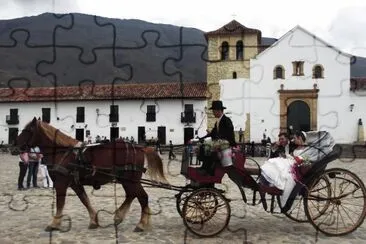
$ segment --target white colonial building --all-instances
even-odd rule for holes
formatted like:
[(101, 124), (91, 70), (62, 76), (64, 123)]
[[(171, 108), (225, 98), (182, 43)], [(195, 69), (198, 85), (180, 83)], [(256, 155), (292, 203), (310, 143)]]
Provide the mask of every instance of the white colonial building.
[[(295, 130), (325, 130), (330, 132), (338, 143), (353, 143), (359, 139), (359, 122), (366, 122), (366, 102), (365, 79), (359, 78), (352, 79), (351, 68), (352, 56), (341, 51), (317, 37), (300, 26), (296, 26), (277, 41), (250, 60), (250, 73), (249, 78), (220, 79), (220, 98), (224, 103), (234, 123), (235, 128), (242, 128), (250, 131), (250, 141), (261, 141), (264, 133), (273, 140), (277, 138), (278, 133), (291, 128)], [(250, 128), (245, 128), (245, 124), (250, 125)], [(246, 119), (250, 119), (250, 123), (246, 123)]]
[(0, 141), (11, 144), (22, 129), (34, 116), (49, 123), (63, 132), (81, 141), (86, 141), (89, 134), (94, 142), (97, 135), (111, 139), (121, 137), (133, 137), (136, 142), (141, 142), (145, 139), (158, 138), (162, 144), (168, 144), (170, 139), (175, 144), (181, 144), (197, 135), (203, 136), (206, 132), (206, 118), (205, 107), (207, 107), (206, 96), (206, 83), (184, 83), (183, 88), (177, 83), (164, 83), (130, 84), (112, 86), (108, 85), (85, 86), (49, 88), (30, 88), (0, 89), (0, 112), (2, 120), (0, 124)]

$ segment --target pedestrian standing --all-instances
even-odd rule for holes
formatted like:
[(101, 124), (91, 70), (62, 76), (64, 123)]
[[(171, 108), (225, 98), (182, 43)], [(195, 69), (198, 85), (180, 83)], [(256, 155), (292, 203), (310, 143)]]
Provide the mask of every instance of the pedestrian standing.
[(37, 184), (37, 177), (39, 165), (39, 162), (42, 157), (39, 147), (35, 146), (37, 147), (31, 148), (29, 155), (29, 159), (27, 181), (27, 188), (30, 188), (31, 179), (32, 181), (34, 189), (35, 188), (39, 188)]
[(18, 185), (18, 190), (25, 190), (24, 185), (23, 187), (23, 182), (26, 174), (29, 162), (29, 157), (28, 152), (24, 151), (19, 153), (19, 168)]
[(244, 134), (242, 130), (242, 128), (240, 128), (239, 133), (239, 142), (242, 143), (243, 141), (243, 134)]
[(174, 153), (173, 152), (174, 147), (171, 140), (169, 142), (169, 159), (175, 159), (176, 157)]

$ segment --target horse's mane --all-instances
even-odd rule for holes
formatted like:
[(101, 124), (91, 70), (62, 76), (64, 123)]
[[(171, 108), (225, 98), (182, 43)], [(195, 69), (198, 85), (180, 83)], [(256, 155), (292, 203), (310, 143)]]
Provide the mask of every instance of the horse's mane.
[(47, 138), (58, 146), (63, 147), (72, 147), (76, 145), (79, 141), (65, 134), (59, 130), (48, 124), (41, 121), (38, 121), (37, 126), (38, 124), (38, 126)]

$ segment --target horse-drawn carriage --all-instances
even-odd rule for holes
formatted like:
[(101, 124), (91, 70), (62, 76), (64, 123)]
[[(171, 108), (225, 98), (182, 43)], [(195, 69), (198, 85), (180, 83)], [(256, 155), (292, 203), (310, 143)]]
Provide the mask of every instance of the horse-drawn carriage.
[[(46, 227), (48, 231), (60, 229), (67, 187), (71, 187), (86, 207), (90, 217), (89, 228), (98, 228), (98, 214), (92, 206), (84, 189), (83, 185), (102, 185), (112, 182), (121, 183), (126, 193), (126, 199), (115, 212), (114, 223), (118, 226), (125, 218), (128, 210), (134, 198), (138, 198), (142, 208), (140, 221), (134, 230), (143, 231), (149, 224), (150, 210), (148, 204), (148, 196), (141, 184), (147, 184), (162, 188), (178, 191), (177, 197), (177, 209), (189, 231), (199, 236), (207, 237), (216, 235), (223, 231), (230, 221), (231, 212), (230, 201), (225, 195), (225, 190), (216, 188), (215, 184), (220, 184), (226, 172), (220, 165), (216, 166), (214, 175), (202, 175), (198, 170), (197, 164), (205, 160), (215, 160), (207, 150), (198, 150), (193, 152), (188, 152), (188, 147), (183, 156), (181, 174), (191, 181), (187, 186), (174, 186), (167, 183), (164, 175), (162, 161), (158, 153), (151, 148), (146, 148), (121, 141), (116, 141), (84, 147), (76, 140), (70, 137), (48, 124), (34, 118), (24, 129), (17, 139), (17, 146), (23, 150), (29, 150), (29, 147), (39, 146), (46, 159), (56, 190), (56, 213), (51, 224)], [(233, 148), (232, 158), (236, 170), (249, 177), (259, 187), (247, 186), (253, 190), (252, 205), (261, 204), (267, 210), (266, 194), (271, 196), (270, 212), (274, 212), (276, 200), (282, 213), (295, 221), (304, 222), (309, 222), (318, 230), (330, 236), (345, 235), (357, 229), (364, 221), (366, 210), (366, 190), (362, 181), (353, 173), (346, 169), (336, 168), (326, 169), (327, 165), (340, 156), (340, 148), (327, 146), (323, 141), (318, 139), (314, 144), (319, 144), (327, 153), (318, 160), (312, 160), (311, 165), (304, 174), (302, 180), (295, 185), (286, 203), (281, 203), (281, 191), (273, 187), (260, 187), (260, 166), (252, 159), (247, 158), (241, 148)], [(158, 180), (152, 181), (142, 178), (145, 157), (148, 164), (148, 172)], [(239, 187), (243, 200), (247, 202), (245, 191)], [(205, 144), (199, 143), (195, 146), (202, 149)]]
[[(309, 222), (319, 231), (330, 236), (338, 236), (345, 235), (354, 231), (363, 223), (366, 212), (366, 189), (361, 179), (348, 170), (339, 168), (326, 169), (327, 165), (339, 157), (341, 153), (341, 148), (332, 146), (332, 150), (319, 160), (311, 162), (311, 165), (303, 165), (305, 170), (302, 180), (298, 182), (292, 191), (286, 203), (281, 203), (281, 191), (275, 187), (258, 187), (259, 191), (253, 190), (252, 199), (252, 205), (262, 204), (267, 212), (267, 201), (264, 197), (267, 193), (270, 197), (270, 212), (275, 213), (276, 204), (282, 213), (293, 220), (299, 222)], [(217, 235), (225, 229), (229, 223), (231, 214), (230, 201), (225, 195), (225, 191), (216, 188), (215, 184), (220, 184), (226, 171), (219, 165), (215, 168), (215, 175), (202, 175), (197, 171), (200, 159), (210, 160), (209, 156), (205, 158), (199, 155), (204, 150), (196, 150), (195, 160), (190, 160), (184, 155), (181, 169), (181, 173), (192, 182), (176, 195), (177, 201), (177, 209), (189, 231), (201, 237), (208, 237)], [(249, 172), (251, 176), (259, 185), (260, 165), (251, 158), (247, 158), (241, 149), (233, 149), (233, 162), (236, 170)], [(245, 193), (239, 186), (244, 202), (247, 202)], [(312, 144), (323, 144), (319, 138)], [(197, 148), (205, 146), (201, 143), (197, 143)], [(323, 134), (323, 139), (330, 134)], [(196, 160), (194, 164), (190, 163)]]

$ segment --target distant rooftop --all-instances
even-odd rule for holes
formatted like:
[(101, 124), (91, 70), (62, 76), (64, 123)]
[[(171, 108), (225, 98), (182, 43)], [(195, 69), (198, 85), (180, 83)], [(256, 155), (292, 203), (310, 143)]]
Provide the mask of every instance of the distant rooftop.
[(131, 84), (105, 85), (87, 85), (77, 86), (59, 87), (55, 88), (51, 87), (23, 88), (0, 88), (0, 102), (26, 102), (49, 101), (69, 101), (92, 100), (109, 100), (113, 99), (120, 100), (149, 99), (202, 99), (202, 100), (206, 99), (206, 92), (207, 88), (206, 83), (201, 82), (183, 83), (181, 84), (177, 82), (175, 83), (153, 83), (143, 84), (139, 83)]
[(232, 21), (220, 28), (216, 30), (208, 32), (205, 33), (205, 36), (224, 35), (231, 35), (247, 33), (256, 33), (261, 34), (261, 31), (257, 29), (249, 28), (241, 24), (235, 20), (232, 20)]

